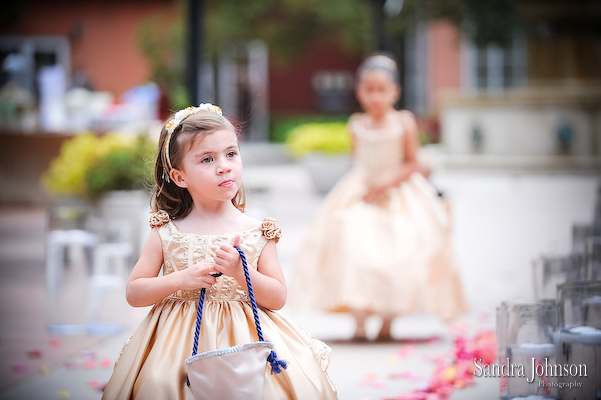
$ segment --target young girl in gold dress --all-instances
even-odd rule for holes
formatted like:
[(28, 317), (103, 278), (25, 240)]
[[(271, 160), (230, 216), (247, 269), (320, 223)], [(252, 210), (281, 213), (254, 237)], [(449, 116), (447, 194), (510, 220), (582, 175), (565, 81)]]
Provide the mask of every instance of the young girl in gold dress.
[(240, 246), (246, 255), (264, 337), (275, 344), (273, 351), (289, 364), (283, 372), (272, 375), (266, 370), (263, 394), (265, 399), (336, 399), (336, 392), (327, 375), (330, 348), (301, 329), (278, 311), (286, 303), (287, 289), (275, 247), (282, 231), (272, 217), (259, 221), (245, 215), (241, 157), (235, 129), (216, 106), (202, 104), (178, 112), (162, 129), (155, 169), (154, 212), (150, 218), (151, 232), (127, 283), (127, 300), (133, 306), (154, 306), (123, 349), (102, 399), (192, 399), (192, 393), (186, 382), (185, 360), (191, 356), (200, 288), (206, 289), (198, 348), (198, 353), (256, 341), (257, 336), (240, 256), (233, 245)]
[(394, 60), (387, 56), (376, 54), (366, 59), (357, 70), (356, 96), (365, 113), (352, 115), (348, 124), (353, 144), (353, 167), (328, 194), (297, 257), (291, 283), (291, 293), (297, 304), (334, 312), (351, 312), (357, 323), (355, 339), (366, 340), (364, 321), (370, 314), (378, 314), (384, 319), (378, 339), (389, 340), (391, 323), (395, 316), (411, 313), (424, 313), (436, 315), (446, 320), (453, 319), (466, 311), (466, 304), (451, 244), (449, 215), (435, 189), (420, 171), (416, 156), (419, 145), (416, 120), (411, 112), (393, 108), (400, 95), (397, 66)]

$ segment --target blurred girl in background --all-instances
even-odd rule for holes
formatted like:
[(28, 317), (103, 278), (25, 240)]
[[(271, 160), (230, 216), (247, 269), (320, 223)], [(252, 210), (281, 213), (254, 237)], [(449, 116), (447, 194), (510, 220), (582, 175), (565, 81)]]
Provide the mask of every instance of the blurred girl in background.
[(450, 219), (442, 200), (426, 178), (416, 159), (419, 144), (416, 120), (411, 112), (393, 108), (401, 93), (396, 62), (386, 55), (376, 54), (367, 58), (359, 67), (356, 76), (356, 96), (364, 112), (352, 115), (348, 123), (353, 143), (353, 167), (328, 194), (299, 252), (293, 272), (291, 294), (297, 304), (332, 312), (351, 312), (356, 321), (355, 341), (366, 340), (365, 319), (374, 313), (382, 318), (382, 324), (377, 340), (391, 340), (391, 323), (396, 316), (412, 313), (423, 313), (435, 315), (447, 321), (466, 312), (466, 303), (451, 244)]

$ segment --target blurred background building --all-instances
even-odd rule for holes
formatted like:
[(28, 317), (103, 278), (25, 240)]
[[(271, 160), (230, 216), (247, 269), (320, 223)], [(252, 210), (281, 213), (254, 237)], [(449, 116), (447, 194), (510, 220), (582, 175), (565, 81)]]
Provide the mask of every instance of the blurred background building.
[[(473, 0), (444, 1), (380, 0), (333, 1), (322, 3), (255, 1), (252, 6), (243, 2), (155, 0), (89, 1), (84, 3), (68, 0), (3, 2), (0, 44), (0, 129), (3, 144), (0, 179), (7, 189), (0, 197), (0, 201), (42, 202), (47, 196), (36, 184), (63, 141), (78, 132), (141, 132), (151, 130), (173, 110), (183, 107), (192, 100), (217, 102), (231, 118), (240, 122), (244, 141), (283, 143), (291, 126), (309, 120), (344, 120), (358, 108), (353, 95), (354, 71), (363, 57), (374, 50), (390, 52), (399, 60), (404, 94), (398, 105), (418, 114), (423, 143), (440, 143), (448, 162), (457, 165), (506, 164), (541, 167), (598, 168), (601, 149), (601, 5), (595, 0), (497, 0), (485, 5)], [(7, 171), (20, 171), (18, 180)], [(22, 149), (31, 146), (34, 150), (23, 153)]]
[[(2, 361), (5, 372), (16, 351), (27, 351), (32, 333), (46, 340), (47, 320), (31, 328), (29, 319), (42, 318), (41, 301), (56, 311), (57, 325), (87, 325), (86, 332), (112, 332), (104, 319), (114, 309), (130, 310), (98, 298), (123, 301), (124, 283), (138, 251), (146, 224), (148, 200), (141, 178), (147, 178), (158, 131), (170, 113), (192, 103), (215, 102), (240, 126), (243, 154), (250, 154), (248, 187), (261, 207), (268, 207), (287, 227), (287, 239), (280, 244), (283, 266), (289, 265), (302, 233), (336, 176), (310, 193), (298, 154), (321, 152), (343, 153), (341, 168), (330, 158), (313, 163), (320, 179), (335, 169), (338, 176), (348, 167), (349, 139), (344, 124), (358, 108), (353, 91), (355, 69), (366, 55), (377, 50), (393, 54), (399, 63), (403, 92), (398, 105), (417, 114), (422, 147), (436, 165), (433, 181), (453, 200), (454, 235), (474, 313), (483, 308), (488, 314), (500, 300), (529, 294), (533, 286), (529, 268), (533, 255), (571, 251), (570, 228), (575, 221), (589, 222), (601, 168), (601, 3), (597, 0), (285, 0), (52, 0), (17, 0), (0, 2), (0, 210), (4, 211), (2, 233), (5, 298), (4, 351), (15, 350)], [(78, 308), (61, 307), (51, 290), (63, 271), (80, 272), (65, 286), (76, 290)], [(0, 384), (26, 376), (12, 370)], [(13, 300), (25, 292), (39, 302)], [(339, 376), (360, 380), (341, 367)], [(598, 231), (573, 227), (575, 232), (585, 231), (598, 237)], [(72, 346), (85, 349), (89, 340)], [(356, 382), (347, 389), (355, 392)]]

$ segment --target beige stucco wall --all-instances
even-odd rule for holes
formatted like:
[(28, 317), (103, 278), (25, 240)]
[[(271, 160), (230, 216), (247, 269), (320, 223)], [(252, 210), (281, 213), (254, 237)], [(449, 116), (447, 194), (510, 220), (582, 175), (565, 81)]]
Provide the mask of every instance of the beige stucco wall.
[[(533, 156), (569, 155), (580, 156), (601, 156), (601, 85), (595, 86), (528, 88), (495, 93), (448, 93), (444, 96), (441, 116), (442, 140), (446, 153), (458, 155), (467, 154)], [(558, 137), (558, 129), (563, 125), (571, 126), (572, 138), (568, 150), (562, 150)], [(473, 133), (475, 127), (479, 127), (482, 139), (479, 147), (474, 144)]]

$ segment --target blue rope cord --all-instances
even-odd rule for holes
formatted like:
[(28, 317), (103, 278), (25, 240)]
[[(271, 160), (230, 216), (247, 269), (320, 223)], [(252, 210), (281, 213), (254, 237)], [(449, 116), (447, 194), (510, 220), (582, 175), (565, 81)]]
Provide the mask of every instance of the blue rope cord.
[[(192, 356), (197, 354), (200, 329), (202, 317), (202, 313), (205, 293), (205, 288), (202, 288), (200, 294), (199, 301), (197, 309), (197, 315), (195, 331), (194, 338)], [(190, 382), (188, 376), (186, 382), (187, 386), (190, 386)]]
[(260, 341), (264, 341), (258, 313), (257, 306), (252, 285), (250, 278), (250, 274), (248, 270), (246, 258), (244, 252), (240, 248), (236, 247), (236, 248), (240, 255), (244, 269), (248, 291), (251, 302), (257, 334)]
[[(245, 255), (240, 247), (235, 247), (240, 255), (244, 269), (247, 285), (255, 322), (255, 324), (259, 340), (264, 341), (255, 298)], [(279, 360), (275, 351), (271, 351), (268, 360), (271, 366), (271, 374), (278, 374), (282, 372), (282, 369), (287, 369), (287, 362), (284, 360)]]
[(200, 294), (198, 306), (197, 311), (197, 317), (194, 337), (194, 341), (193, 350), (192, 354), (193, 356), (197, 354), (199, 336), (202, 317), (202, 313), (205, 293), (205, 288), (202, 288)]

